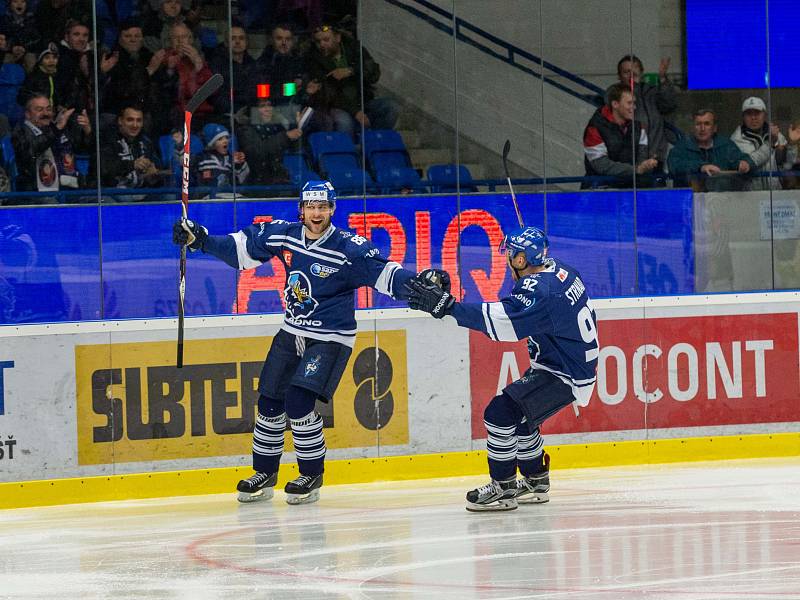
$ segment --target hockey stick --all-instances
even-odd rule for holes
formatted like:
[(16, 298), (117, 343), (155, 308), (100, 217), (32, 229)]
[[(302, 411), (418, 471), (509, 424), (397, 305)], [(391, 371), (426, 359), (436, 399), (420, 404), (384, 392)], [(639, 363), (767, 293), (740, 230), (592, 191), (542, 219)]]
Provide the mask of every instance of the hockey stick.
[[(182, 160), (182, 183), (181, 188), (182, 220), (186, 221), (188, 217), (189, 184), (190, 148), (190, 139), (191, 121), (193, 112), (215, 92), (220, 88), (223, 82), (223, 77), (219, 74), (215, 74), (199, 88), (186, 105), (184, 116), (184, 146)], [(182, 245), (180, 251), (180, 270), (178, 290), (179, 291), (178, 312), (177, 368), (183, 368), (184, 318), (185, 277), (186, 269), (186, 245)]]
[(512, 198), (513, 203), (517, 218), (520, 227), (525, 227), (524, 223), (518, 204), (514, 189), (510, 178), (507, 159), (511, 146), (510, 140), (506, 140), (503, 148), (502, 157), (505, 174)]

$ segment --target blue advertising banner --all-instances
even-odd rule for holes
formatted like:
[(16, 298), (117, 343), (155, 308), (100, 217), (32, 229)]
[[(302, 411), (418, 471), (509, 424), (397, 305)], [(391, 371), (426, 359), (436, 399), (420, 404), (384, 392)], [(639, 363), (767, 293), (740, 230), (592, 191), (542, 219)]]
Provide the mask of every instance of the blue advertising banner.
[[(0, 324), (161, 317), (174, 317), (177, 313), (178, 249), (171, 242), (172, 225), (179, 214), (178, 204), (127, 204), (10, 208), (0, 210)], [(657, 190), (649, 191), (609, 191), (518, 195), (526, 224), (547, 228), (552, 254), (580, 270), (592, 297), (693, 293), (694, 285), (692, 234), (692, 193), (688, 190)], [(450, 271), (455, 291), (467, 302), (496, 301), (510, 290), (512, 281), (503, 256), (496, 251), (505, 233), (518, 226), (510, 198), (506, 193), (460, 196), (411, 196), (339, 199), (333, 220), (336, 226), (350, 228), (371, 239), (385, 255), (416, 271), (432, 266)], [(209, 256), (194, 251), (188, 257), (186, 315), (282, 312), (283, 273), (271, 263), (241, 273)], [(193, 201), (189, 215), (213, 234), (226, 234), (263, 219), (297, 219), (297, 203), (291, 200)], [(357, 295), (358, 308), (402, 306), (390, 298), (361, 290)]]

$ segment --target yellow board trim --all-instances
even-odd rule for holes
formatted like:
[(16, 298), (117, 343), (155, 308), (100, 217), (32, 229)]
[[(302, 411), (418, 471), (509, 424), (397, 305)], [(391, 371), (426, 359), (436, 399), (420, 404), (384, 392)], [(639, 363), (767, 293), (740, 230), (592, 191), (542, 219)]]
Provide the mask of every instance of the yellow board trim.
[[(0, 509), (120, 500), (222, 493), (233, 493), (237, 481), (253, 473), (250, 467), (221, 468), (0, 483)], [(553, 460), (552, 468), (559, 469), (768, 457), (800, 456), (800, 433), (781, 433), (573, 444), (546, 447)], [(326, 485), (478, 475), (486, 473), (486, 451), (468, 451), (437, 454), (334, 460), (326, 461), (325, 481)], [(296, 464), (283, 464), (277, 487), (298, 475)]]

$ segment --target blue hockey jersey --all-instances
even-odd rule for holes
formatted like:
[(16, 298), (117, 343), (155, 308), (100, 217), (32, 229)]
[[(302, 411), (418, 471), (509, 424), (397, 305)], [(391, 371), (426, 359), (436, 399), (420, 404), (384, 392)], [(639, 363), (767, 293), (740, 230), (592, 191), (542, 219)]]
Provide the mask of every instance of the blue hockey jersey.
[(541, 272), (523, 277), (516, 282), (509, 296), (498, 302), (477, 304), (456, 303), (452, 313), (459, 325), (483, 332), (493, 340), (514, 341), (527, 338), (531, 368), (550, 371), (570, 386), (579, 405), (587, 405), (595, 383), (599, 348), (595, 315), (584, 285), (578, 273), (570, 266), (550, 258)]
[(381, 256), (378, 249), (367, 239), (331, 225), (320, 239), (306, 240), (304, 227), (301, 223), (276, 220), (271, 222), (254, 224), (239, 232), (222, 236), (208, 236), (202, 251), (213, 255), (234, 267), (242, 270), (254, 268), (276, 256), (282, 261), (286, 273), (284, 330), (295, 335), (329, 341), (335, 341), (352, 347), (355, 341), (356, 331), (354, 290), (362, 286), (369, 286), (384, 294), (400, 299), (407, 299), (408, 293), (403, 284), (416, 274)]

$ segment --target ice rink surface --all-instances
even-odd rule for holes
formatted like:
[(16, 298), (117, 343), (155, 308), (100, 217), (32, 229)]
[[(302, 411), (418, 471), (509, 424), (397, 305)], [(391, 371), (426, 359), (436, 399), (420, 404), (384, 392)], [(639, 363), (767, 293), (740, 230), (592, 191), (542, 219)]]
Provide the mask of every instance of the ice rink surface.
[(289, 507), (279, 491), (273, 500), (243, 506), (230, 494), (0, 511), (0, 597), (63, 599), (270, 599), (344, 598), (363, 599), (443, 598), (527, 599), (800, 599), (800, 458), (553, 471), (550, 504), (521, 506), (513, 512), (474, 514), (464, 510), (463, 493), (488, 479), (460, 478), (323, 487), (319, 504)]

